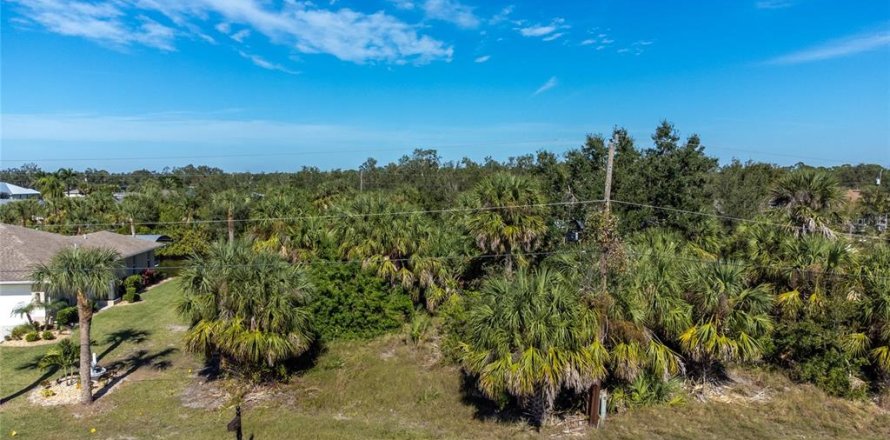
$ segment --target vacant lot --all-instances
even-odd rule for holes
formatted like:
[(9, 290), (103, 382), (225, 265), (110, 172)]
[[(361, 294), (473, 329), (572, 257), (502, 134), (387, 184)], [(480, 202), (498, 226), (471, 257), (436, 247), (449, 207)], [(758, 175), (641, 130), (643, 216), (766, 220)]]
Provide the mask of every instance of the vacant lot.
[[(0, 346), (0, 393), (7, 402), (0, 406), (0, 426), (4, 437), (15, 431), (17, 438), (50, 439), (95, 438), (172, 438), (213, 439), (230, 437), (225, 428), (234, 413), (226, 396), (230, 389), (218, 382), (206, 383), (196, 373), (202, 363), (182, 350), (180, 340), (184, 327), (175, 314), (176, 285), (173, 281), (148, 292), (143, 303), (112, 308), (95, 316), (94, 337), (102, 365), (118, 368), (121, 379), (91, 407), (39, 407), (28, 402), (28, 394), (45, 376), (33, 365), (48, 347), (18, 348)], [(290, 383), (248, 395), (244, 410), (245, 435), (254, 434), (256, 439), (323, 438), (465, 438), (584, 437), (590, 433), (570, 422), (537, 433), (522, 424), (493, 416), (489, 408), (462, 393), (459, 371), (440, 362), (433, 346), (413, 347), (394, 335), (367, 342), (333, 343), (317, 360), (316, 365)], [(811, 387), (793, 385), (775, 374), (759, 373), (748, 375), (738, 393), (751, 395), (750, 389), (764, 390), (765, 400), (726, 399), (730, 403), (691, 403), (669, 408), (650, 408), (610, 417), (607, 429), (597, 433), (596, 438), (619, 439), (656, 438), (739, 438), (743, 439), (782, 438), (889, 438), (890, 416), (867, 404), (829, 398)]]

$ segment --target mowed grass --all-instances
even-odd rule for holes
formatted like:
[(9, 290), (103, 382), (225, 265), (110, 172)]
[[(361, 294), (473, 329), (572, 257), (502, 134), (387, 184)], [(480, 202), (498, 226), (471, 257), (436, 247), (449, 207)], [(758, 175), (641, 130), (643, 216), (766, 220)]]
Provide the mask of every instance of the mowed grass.
[[(255, 393), (242, 409), (245, 436), (254, 435), (256, 439), (427, 438), (524, 438), (585, 436), (609, 439), (671, 438), (687, 439), (890, 438), (890, 416), (869, 404), (829, 398), (812, 387), (794, 385), (774, 373), (756, 373), (758, 381), (772, 391), (773, 398), (765, 403), (731, 404), (693, 402), (674, 407), (647, 408), (608, 418), (607, 429), (595, 432), (560, 426), (547, 428), (538, 433), (521, 423), (484, 416), (488, 409), (462, 394), (459, 370), (440, 360), (432, 343), (417, 347), (406, 343), (396, 334), (369, 341), (331, 343), (313, 367), (286, 384)], [(205, 439), (231, 438), (225, 427), (235, 412), (227, 405), (211, 409), (184, 405), (184, 401), (195, 402), (195, 390), (222, 389), (221, 383), (205, 384), (196, 374), (201, 360), (181, 350), (183, 324), (174, 312), (178, 289), (174, 281), (151, 290), (142, 303), (112, 308), (95, 316), (94, 325), (95, 352), (103, 354), (102, 365), (117, 365), (127, 376), (113, 391), (101, 397), (91, 406), (44, 407), (32, 405), (20, 391), (43, 379), (43, 374), (31, 365), (49, 347), (20, 348), (0, 347), (0, 392), (5, 397), (16, 396), (0, 407), (0, 435), (7, 437), (16, 430), (16, 438), (53, 439), (106, 438), (172, 438)]]

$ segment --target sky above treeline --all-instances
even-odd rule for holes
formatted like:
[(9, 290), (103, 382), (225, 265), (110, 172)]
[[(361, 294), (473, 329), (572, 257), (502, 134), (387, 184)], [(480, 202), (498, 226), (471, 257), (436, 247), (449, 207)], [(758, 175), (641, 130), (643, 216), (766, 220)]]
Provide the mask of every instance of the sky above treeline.
[(0, 169), (33, 162), (45, 168), (159, 169), (191, 163), (212, 165), (233, 171), (285, 171), (313, 165), (324, 169), (356, 167), (370, 156), (387, 163), (417, 148), (436, 148), (446, 160), (495, 158), (500, 160), (544, 149), (557, 152), (582, 145), (586, 133), (609, 133), (615, 125), (626, 127), (642, 147), (651, 145), (650, 135), (663, 118), (673, 122), (683, 136), (699, 133), (708, 153), (726, 161), (732, 158), (787, 164), (879, 163), (890, 167), (890, 1), (755, 0), (654, 2), (642, 0), (532, 1), (426, 0), (304, 1), (238, 0), (4, 0), (2, 6)]

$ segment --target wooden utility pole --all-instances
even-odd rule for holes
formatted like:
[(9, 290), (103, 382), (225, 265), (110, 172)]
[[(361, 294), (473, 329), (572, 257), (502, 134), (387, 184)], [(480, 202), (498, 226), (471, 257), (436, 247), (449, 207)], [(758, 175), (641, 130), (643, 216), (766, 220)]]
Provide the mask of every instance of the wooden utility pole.
[(610, 204), (612, 180), (613, 167), (613, 163), (615, 151), (615, 145), (617, 142), (617, 134), (609, 141), (608, 148), (608, 154), (606, 170), (605, 188), (604, 193), (605, 208), (606, 212), (610, 212)]
[[(601, 235), (600, 242), (601, 246), (600, 251), (599, 267), (601, 280), (601, 293), (606, 293), (608, 286), (607, 280), (608, 274), (608, 262), (610, 243), (612, 239), (614, 231), (610, 230), (612, 223), (610, 218), (611, 214), (610, 210), (611, 188), (612, 184), (613, 164), (617, 135), (614, 134), (608, 145), (608, 153), (604, 193), (605, 206), (602, 220), (600, 223), (601, 230), (597, 232)], [(590, 425), (598, 428), (600, 426), (601, 396), (601, 385), (598, 380), (590, 387), (588, 395), (588, 420)]]

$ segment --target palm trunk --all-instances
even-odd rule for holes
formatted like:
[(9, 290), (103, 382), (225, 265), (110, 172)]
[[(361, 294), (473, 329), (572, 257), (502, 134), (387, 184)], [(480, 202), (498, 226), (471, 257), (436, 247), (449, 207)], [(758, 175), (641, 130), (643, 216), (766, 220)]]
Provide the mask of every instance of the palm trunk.
[(131, 236), (135, 236), (135, 228), (134, 221), (133, 217), (129, 217), (129, 224)]
[(588, 399), (588, 417), (589, 425), (596, 427), (598, 427), (600, 422), (600, 403), (601, 385), (599, 381), (597, 381), (589, 388)]
[(230, 207), (228, 210), (227, 220), (228, 234), (228, 240), (231, 244), (234, 240), (234, 224), (233, 211)]
[(88, 300), (83, 292), (78, 292), (77, 299), (78, 312), (80, 332), (80, 363), (79, 367), (81, 388), (81, 403), (87, 405), (91, 404), (93, 400), (92, 392), (91, 369), (90, 325), (91, 325), (92, 310)]
[(530, 423), (539, 430), (543, 426), (547, 419), (549, 411), (549, 404), (546, 391), (543, 385), (535, 385), (534, 395), (530, 396), (531, 401), (529, 407)]

